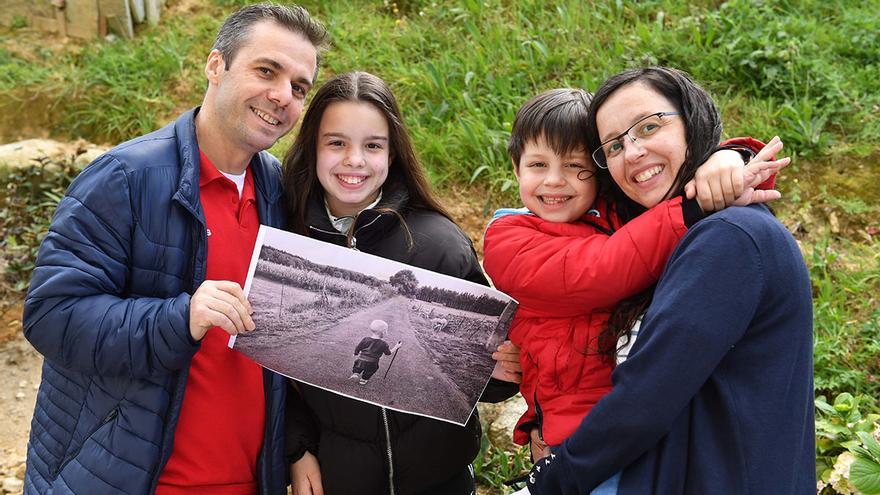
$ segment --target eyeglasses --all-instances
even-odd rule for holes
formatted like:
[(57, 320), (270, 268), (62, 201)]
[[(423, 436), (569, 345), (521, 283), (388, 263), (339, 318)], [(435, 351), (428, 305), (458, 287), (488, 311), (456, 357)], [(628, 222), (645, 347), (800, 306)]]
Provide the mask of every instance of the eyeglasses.
[(652, 138), (659, 130), (671, 121), (667, 117), (680, 115), (680, 112), (658, 112), (644, 117), (633, 124), (621, 134), (604, 142), (592, 153), (592, 157), (597, 166), (604, 169), (608, 168), (608, 162), (614, 160), (622, 155), (624, 150), (624, 136), (628, 137), (633, 142), (640, 140), (644, 142)]

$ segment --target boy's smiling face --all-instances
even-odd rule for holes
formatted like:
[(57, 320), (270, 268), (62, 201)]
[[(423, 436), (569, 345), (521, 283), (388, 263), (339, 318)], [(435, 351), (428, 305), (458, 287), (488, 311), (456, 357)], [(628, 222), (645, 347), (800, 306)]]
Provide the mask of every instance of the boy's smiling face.
[(514, 164), (515, 171), (519, 185), (520, 196), (525, 207), (544, 220), (557, 223), (571, 222), (582, 216), (594, 202), (597, 192), (596, 180), (593, 176), (595, 169), (591, 159), (585, 149), (575, 150), (564, 156), (560, 156), (549, 146), (544, 138), (541, 137), (525, 144), (518, 166)]

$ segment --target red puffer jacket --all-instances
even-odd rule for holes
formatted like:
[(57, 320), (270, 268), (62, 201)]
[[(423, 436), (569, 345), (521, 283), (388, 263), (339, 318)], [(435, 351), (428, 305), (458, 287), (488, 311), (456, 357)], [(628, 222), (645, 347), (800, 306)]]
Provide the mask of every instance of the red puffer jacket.
[[(514, 440), (521, 445), (529, 442), (529, 429), (540, 423), (544, 442), (556, 446), (572, 433), (596, 402), (611, 390), (612, 358), (598, 353), (598, 338), (616, 304), (654, 284), (661, 274), (669, 257), (686, 230), (680, 197), (665, 201), (619, 229), (615, 219), (610, 223), (603, 204), (578, 221), (569, 223), (550, 223), (524, 210), (500, 210), (486, 231), (484, 268), (498, 289), (517, 299), (520, 304), (510, 330), (510, 340), (520, 347), (523, 372), (521, 392), (529, 406), (514, 431)], [(605, 233), (615, 229), (613, 236)]]

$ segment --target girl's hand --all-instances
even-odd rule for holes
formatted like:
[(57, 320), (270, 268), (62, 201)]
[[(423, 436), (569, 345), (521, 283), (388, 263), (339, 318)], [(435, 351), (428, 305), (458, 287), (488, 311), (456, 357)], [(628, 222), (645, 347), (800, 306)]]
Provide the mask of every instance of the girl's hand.
[(533, 463), (537, 463), (539, 460), (549, 456), (552, 453), (549, 447), (540, 437), (538, 428), (533, 428), (530, 433), (530, 447)]
[(497, 362), (491, 376), (499, 380), (515, 383), (521, 383), (522, 379), (522, 370), (519, 359), (519, 348), (513, 344), (508, 340), (499, 345), (496, 351), (492, 354), (492, 358)]
[(320, 468), (317, 458), (308, 451), (299, 460), (292, 464), (291, 468), (292, 490), (293, 495), (324, 495), (321, 479)]
[(715, 153), (698, 169), (693, 180), (685, 185), (686, 198), (696, 198), (704, 212), (717, 211), (731, 205), (741, 206), (753, 203), (766, 202), (780, 198), (781, 194), (775, 190), (757, 190), (753, 189), (790, 162), (790, 158), (786, 157), (776, 160), (772, 158), (784, 147), (777, 135), (743, 168), (740, 154), (731, 150), (722, 150)]

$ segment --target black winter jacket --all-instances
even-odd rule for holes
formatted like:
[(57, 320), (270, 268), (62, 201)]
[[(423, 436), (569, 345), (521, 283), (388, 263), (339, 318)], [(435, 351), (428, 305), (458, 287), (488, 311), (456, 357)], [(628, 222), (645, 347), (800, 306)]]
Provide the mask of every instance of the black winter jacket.
[[(298, 383), (299, 392), (290, 388), (286, 426), (286, 450), (289, 462), (297, 461), (307, 450), (317, 456), (320, 463), (323, 487), (326, 495), (375, 495), (392, 493), (388, 481), (393, 477), (395, 495), (419, 494), (460, 474), (476, 456), (480, 449), (481, 429), (476, 410), (464, 427), (419, 416), (389, 410)], [(453, 222), (437, 212), (408, 207), (408, 193), (386, 184), (382, 200), (376, 208), (363, 211), (356, 219), (350, 246), (367, 253), (482, 284), (488, 284), (479, 264), (471, 242)], [(310, 237), (340, 245), (348, 245), (347, 238), (331, 225), (321, 197), (312, 197), (306, 219)], [(515, 394), (518, 385), (492, 380), (480, 400), (496, 403)], [(406, 233), (397, 216), (388, 209), (398, 213), (405, 219), (414, 245), (408, 249)]]

